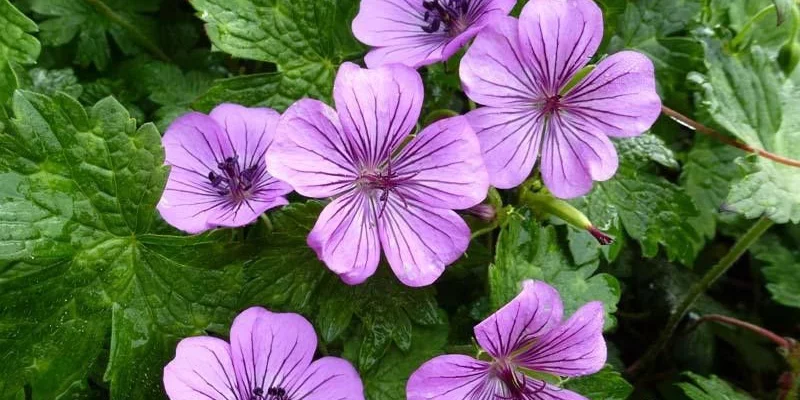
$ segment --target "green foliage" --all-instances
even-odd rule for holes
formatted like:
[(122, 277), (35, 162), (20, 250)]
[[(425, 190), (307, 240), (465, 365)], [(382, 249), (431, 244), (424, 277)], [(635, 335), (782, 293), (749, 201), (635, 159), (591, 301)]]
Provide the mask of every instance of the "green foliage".
[(37, 39), (30, 34), (38, 30), (37, 25), (31, 20), (18, 10), (7, 0), (0, 0), (0, 64), (4, 64), (9, 61), (25, 64), (34, 64), (39, 55), (41, 45)]
[(726, 382), (715, 376), (706, 378), (690, 372), (684, 373), (691, 382), (677, 384), (683, 392), (689, 399), (694, 400), (749, 400), (753, 398), (737, 391)]
[(563, 387), (581, 394), (587, 398), (594, 400), (625, 400), (630, 396), (633, 390), (633, 386), (624, 379), (619, 372), (615, 371), (612, 366), (606, 366), (604, 369), (595, 374), (585, 377), (569, 380)]
[(553, 226), (544, 226), (527, 214), (513, 216), (507, 226), (502, 229), (497, 245), (495, 262), (489, 267), (489, 284), (492, 309), (496, 310), (515, 297), (521, 290), (523, 281), (530, 279), (543, 281), (558, 289), (561, 294), (566, 316), (570, 314), (589, 301), (598, 300), (603, 302), (606, 313), (605, 328), (610, 329), (616, 325), (616, 320), (613, 315), (621, 292), (618, 280), (609, 274), (595, 274), (596, 266), (589, 265), (577, 266), (571, 259), (564, 246), (560, 243)]
[(49, 18), (39, 24), (42, 42), (50, 46), (62, 46), (77, 38), (75, 62), (82, 66), (94, 65), (101, 70), (106, 69), (111, 61), (111, 49), (108, 38), (109, 34), (119, 48), (126, 54), (133, 54), (141, 52), (141, 42), (152, 40), (155, 35), (155, 21), (145, 15), (158, 10), (159, 0), (149, 0), (130, 1), (122, 0), (89, 0), (83, 1), (61, 0), (31, 0), (31, 10)]
[[(258, 103), (281, 109), (286, 108), (291, 101), (307, 96), (324, 100), (331, 98), (332, 84), (337, 66), (344, 60), (360, 57), (362, 49), (349, 32), (349, 25), (339, 21), (350, 21), (355, 14), (357, 2), (353, 0), (336, 1), (326, 0), (307, 2), (280, 0), (269, 3), (263, 3), (250, 0), (229, 1), (225, 0), (191, 0), (192, 4), (206, 23), (206, 30), (211, 40), (216, 47), (236, 57), (275, 63), (280, 74), (270, 77), (281, 95), (274, 95), (272, 91), (264, 93)], [(242, 89), (232, 91), (230, 81), (222, 81), (215, 93), (225, 92), (237, 96)]]
[[(772, 344), (741, 329), (711, 322), (686, 330), (699, 315), (721, 314), (757, 323), (782, 336), (795, 336), (800, 285), (800, 216), (800, 170), (731, 147), (664, 118), (640, 137), (613, 139), (621, 160), (617, 173), (584, 197), (569, 201), (616, 242), (601, 246), (590, 233), (519, 205), (520, 189), (498, 190), (490, 203), (501, 207), (494, 222), (465, 217), (475, 234), (467, 252), (430, 288), (408, 288), (398, 281), (384, 261), (366, 283), (350, 287), (329, 271), (307, 244), (307, 237), (326, 203), (290, 195), (291, 205), (270, 211), (251, 226), (190, 236), (169, 228), (154, 209), (168, 176), (160, 135), (176, 117), (191, 110), (208, 112), (223, 101), (282, 110), (304, 96), (330, 102), (335, 72), (345, 60), (361, 64), (368, 48), (354, 39), (350, 26), (362, 0), (0, 0), (0, 399), (164, 399), (162, 370), (180, 339), (195, 335), (226, 337), (237, 311), (255, 305), (306, 316), (319, 334), (319, 354), (345, 357), (359, 369), (369, 400), (404, 399), (407, 377), (432, 356), (473, 347), (472, 327), (518, 294), (524, 279), (540, 279), (559, 289), (568, 315), (590, 300), (604, 302), (609, 364), (597, 374), (566, 380), (562, 386), (593, 400), (638, 397), (658, 400), (775, 398), (779, 375), (786, 366)], [(627, 48), (647, 54), (655, 64), (657, 89), (665, 105), (742, 142), (788, 158), (800, 159), (800, 70), (796, 67), (800, 22), (790, 0), (597, 0), (604, 13), (605, 37), (593, 62)], [(630, 377), (636, 389), (620, 374), (649, 347), (695, 283), (724, 256), (754, 218), (766, 215), (778, 223), (693, 305), (652, 371), (690, 371), (681, 379), (663, 374)], [(419, 68), (426, 91), (420, 127), (443, 115), (465, 114), (476, 107), (465, 96), (458, 72), (462, 49), (446, 62)], [(525, 187), (545, 195), (535, 172)], [(519, 0), (513, 16), (530, 0)], [(722, 378), (752, 393), (744, 394)]]
[(800, 243), (796, 238), (786, 237), (782, 238), (776, 235), (767, 235), (762, 238), (752, 250), (756, 258), (763, 262), (762, 271), (767, 282), (766, 286), (775, 301), (783, 305), (800, 308), (800, 253), (797, 248)]
[[(150, 233), (154, 227), (155, 208), (166, 174), (157, 130), (149, 123), (138, 128), (121, 105), (109, 97), (87, 111), (73, 99), (61, 94), (51, 98), (26, 91), (14, 94), (12, 128), (0, 138), (0, 179), (3, 190), (0, 205), (0, 224), (2, 228), (0, 296), (0, 374), (17, 385), (29, 384), (36, 397), (53, 398), (70, 393), (84, 385), (91, 365), (97, 362), (106, 337), (111, 337), (110, 362), (105, 374), (118, 398), (150, 398), (160, 395), (160, 367), (172, 354), (176, 340), (228, 322), (234, 304), (232, 298), (240, 283), (240, 267), (226, 264), (225, 246), (218, 236), (186, 237)], [(19, 386), (3, 387), (12, 394)]]
[[(447, 341), (447, 327), (443, 325), (428, 328), (416, 329), (410, 340), (411, 345), (408, 351), (404, 351), (397, 349), (390, 350), (373, 369), (366, 371), (362, 370), (361, 376), (365, 386), (366, 397), (370, 399), (401, 400), (406, 399), (405, 390), (407, 381), (410, 375), (426, 361), (442, 353), (443, 348)], [(344, 356), (354, 360), (360, 351), (358, 340), (346, 342)]]
[[(660, 243), (664, 247), (670, 260), (677, 260), (686, 265), (691, 265), (702, 246), (702, 236), (690, 221), (699, 215), (696, 205), (690, 196), (680, 187), (653, 172), (648, 161), (641, 154), (647, 154), (656, 161), (667, 166), (674, 165), (674, 159), (670, 163), (669, 151), (656, 141), (649, 139), (621, 141), (617, 143), (620, 155), (620, 165), (616, 175), (610, 180), (596, 184), (595, 188), (588, 196), (573, 202), (585, 212), (591, 221), (600, 227), (613, 226), (618, 219), (628, 236), (640, 242), (644, 257), (655, 257)], [(641, 209), (659, 210), (655, 213), (640, 213)]]
[[(796, 112), (800, 104), (800, 71), (784, 79), (774, 60), (770, 59), (759, 47), (752, 47), (747, 53), (725, 54), (717, 41), (711, 41), (708, 45), (708, 74), (704, 76), (697, 74), (692, 77), (699, 90), (697, 101), (699, 106), (710, 121), (749, 145), (767, 150), (787, 157), (800, 158), (800, 147), (795, 145), (800, 137), (800, 114)], [(766, 216), (778, 223), (800, 222), (800, 193), (796, 189), (800, 184), (800, 176), (794, 168), (759, 157), (747, 157), (738, 162), (745, 174), (734, 182), (727, 199), (728, 207), (750, 218)]]

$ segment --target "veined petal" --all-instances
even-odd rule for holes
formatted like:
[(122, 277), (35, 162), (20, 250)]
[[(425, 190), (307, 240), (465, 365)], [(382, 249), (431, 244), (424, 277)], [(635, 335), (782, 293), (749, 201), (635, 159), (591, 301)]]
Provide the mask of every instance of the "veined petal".
[(218, 193), (210, 184), (207, 177), (200, 172), (184, 169), (179, 166), (172, 166), (166, 186), (157, 206), (158, 211), (163, 219), (171, 225), (185, 232), (192, 234), (200, 233), (215, 228), (214, 224), (209, 223), (209, 216), (218, 209), (230, 205), (228, 199)]
[(272, 208), (288, 204), (288, 201), (283, 197), (276, 197), (265, 201), (247, 200), (236, 203), (229, 202), (219, 206), (212, 210), (208, 216), (208, 223), (214, 226), (237, 227), (247, 225), (255, 221), (263, 213)]
[(217, 122), (208, 116), (200, 113), (192, 112), (179, 117), (169, 126), (162, 139), (166, 155), (165, 163), (171, 166), (170, 174), (164, 191), (157, 207), (161, 215), (170, 225), (189, 233), (200, 233), (215, 226), (208, 223), (208, 218), (215, 208), (226, 205), (228, 201), (212, 187), (208, 178), (209, 172), (218, 170), (217, 164), (233, 154), (233, 150)]
[(408, 176), (409, 181), (402, 184), (405, 193), (408, 193), (421, 202), (433, 207), (449, 209), (465, 209), (481, 202), (486, 196), (488, 189), (488, 175), (484, 166), (477, 138), (464, 117), (455, 117), (437, 121), (426, 128), (404, 147), (400, 154), (396, 156), (392, 166), (393, 171), (400, 176)]
[(162, 138), (162, 143), (165, 150), (165, 163), (179, 168), (198, 172), (204, 175), (211, 171), (217, 170), (217, 164), (226, 158), (234, 155), (233, 150), (227, 138), (220, 125), (213, 119), (207, 115), (195, 112), (190, 112), (179, 117), (168, 127)]
[(267, 108), (248, 108), (235, 104), (225, 103), (217, 106), (208, 115), (221, 126), (231, 147), (239, 159), (239, 163), (243, 169), (252, 165), (263, 164), (267, 149), (272, 143), (280, 116), (277, 111)]
[(353, 153), (362, 167), (375, 168), (385, 162), (400, 143), (414, 128), (421, 110), (424, 93), (421, 78), (415, 70), (407, 66), (396, 64), (380, 67), (376, 69), (363, 69), (353, 63), (344, 63), (340, 66), (334, 85), (334, 97), (337, 109), (344, 131), (352, 145)]
[(555, 196), (562, 198), (571, 198), (587, 194), (591, 189), (593, 180), (598, 181), (603, 181), (612, 177), (618, 168), (618, 159), (615, 147), (608, 137), (595, 130), (593, 126), (585, 124), (580, 118), (576, 118), (568, 113), (560, 113), (552, 116), (545, 135), (542, 153), (541, 171), (544, 183)]
[(499, 18), (479, 34), (462, 59), (459, 72), (463, 88), (468, 97), (479, 104), (497, 107), (523, 103), (531, 103), (540, 96), (542, 89), (523, 53), (527, 51), (520, 45), (517, 19), (505, 16)]
[(530, 174), (539, 156), (544, 126), (544, 118), (540, 110), (529, 108), (506, 108), (482, 107), (465, 115), (477, 135), (489, 177), (491, 185), (503, 189), (513, 188), (522, 183)]
[(582, 118), (597, 131), (613, 137), (627, 137), (639, 135), (651, 127), (661, 113), (661, 102), (656, 90), (654, 67), (649, 58), (641, 53), (630, 51), (622, 51), (602, 60), (595, 69), (568, 93), (563, 98), (564, 107), (574, 114)]
[(339, 275), (347, 283), (351, 285), (361, 283), (374, 274), (380, 259), (380, 245), (376, 218), (377, 212), (372, 200), (362, 193), (355, 190), (338, 197), (326, 206), (309, 235), (307, 242), (317, 255), (331, 270)]
[(603, 22), (601, 10), (593, 0), (537, 0), (528, 2), (521, 12), (519, 27), (520, 41), (539, 80), (543, 82), (549, 96), (556, 95), (575, 73), (585, 66), (596, 51), (603, 37)]
[(408, 0), (361, 0), (359, 11), (352, 23), (352, 30), (355, 37), (363, 43), (374, 47), (402, 46), (414, 43), (419, 44), (420, 39), (432, 34), (425, 32), (422, 28), (430, 24), (424, 20), (425, 10), (422, 1)]
[(163, 381), (168, 397), (172, 400), (195, 400), (200, 398), (214, 400), (238, 400), (237, 380), (232, 363), (230, 346), (225, 341), (210, 337), (190, 337), (180, 341), (177, 347), (175, 358), (165, 366)]
[(516, 357), (515, 361), (521, 365), (532, 370), (546, 372), (569, 377), (588, 375), (596, 372), (603, 368), (607, 357), (607, 350), (605, 341), (602, 335), (604, 314), (602, 302), (591, 302), (578, 309), (566, 322), (551, 331), (545, 336), (534, 342), (533, 346), (522, 354)]
[(520, 294), (500, 309), (479, 324), (475, 326), (474, 331), (476, 339), (483, 349), (496, 358), (505, 357), (520, 349), (520, 347), (529, 344), (532, 340), (545, 336), (560, 323), (563, 315), (563, 306), (558, 292), (552, 287), (543, 282), (527, 280), (523, 284), (523, 288)]
[(352, 186), (358, 175), (354, 160), (335, 111), (320, 101), (308, 99), (302, 99), (293, 104), (281, 117), (274, 142), (267, 152), (267, 171), (274, 177), (288, 183), (299, 193), (305, 196), (319, 198), (329, 197), (343, 192)]
[(575, 392), (555, 386), (545, 382), (530, 378), (526, 378), (526, 391), (532, 395), (529, 398), (540, 400), (588, 400), (587, 398)]
[(426, 362), (411, 375), (406, 386), (407, 400), (496, 400), (495, 392), (489, 384), (490, 365), (486, 362), (477, 360), (464, 355), (442, 355), (434, 358)]
[(419, 37), (407, 43), (399, 45), (383, 47), (376, 47), (369, 51), (364, 58), (366, 65), (370, 68), (377, 68), (383, 66), (394, 64), (402, 64), (414, 68), (432, 64), (445, 60), (443, 52), (448, 42), (442, 35), (425, 34), (429, 36)]
[(280, 388), (287, 389), (289, 385), (303, 375), (309, 366), (317, 346), (317, 339), (314, 329), (306, 319), (298, 314), (290, 313), (273, 313), (260, 307), (251, 307), (237, 316), (231, 328), (231, 352), (241, 398), (246, 399), (258, 392), (266, 393), (271, 388)]
[(461, 217), (451, 210), (434, 208), (419, 202), (409, 195), (403, 193), (403, 189), (398, 189), (396, 193), (390, 193), (385, 202), (377, 201), (380, 208), (379, 235), (383, 250), (392, 269), (400, 281), (408, 286), (417, 287), (429, 285), (439, 277), (447, 266), (456, 260), (466, 251), (470, 238), (470, 229)]
[(332, 357), (324, 357), (313, 362), (304, 373), (291, 384), (286, 392), (289, 399), (318, 400), (364, 400), (364, 391), (360, 376), (350, 363), (343, 359)]
[(516, 2), (515, 0), (473, 0), (468, 2), (468, 10), (464, 18), (468, 27), (454, 37), (450, 38), (443, 51), (443, 59), (445, 60), (449, 58), (462, 48), (465, 44), (488, 26), (496, 24), (503, 23), (505, 18), (514, 6)]

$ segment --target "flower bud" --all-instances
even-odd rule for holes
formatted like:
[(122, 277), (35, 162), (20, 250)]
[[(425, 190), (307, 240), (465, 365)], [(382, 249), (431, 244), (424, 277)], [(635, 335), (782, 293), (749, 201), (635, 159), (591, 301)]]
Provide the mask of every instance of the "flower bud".
[(495, 209), (492, 205), (486, 204), (479, 204), (477, 205), (465, 210), (464, 209), (465, 213), (472, 215), (484, 221), (488, 222), (493, 221), (496, 217), (497, 213)]

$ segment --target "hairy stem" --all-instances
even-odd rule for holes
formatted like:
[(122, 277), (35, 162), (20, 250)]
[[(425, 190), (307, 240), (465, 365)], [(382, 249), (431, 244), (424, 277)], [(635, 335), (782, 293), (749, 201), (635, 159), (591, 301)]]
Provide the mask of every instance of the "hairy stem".
[(800, 167), (800, 161), (778, 155), (762, 149), (758, 149), (732, 138), (722, 134), (719, 132), (687, 117), (665, 106), (662, 106), (662, 113), (685, 126), (711, 137), (723, 143), (757, 155), (774, 161), (782, 164), (794, 167)]
[(748, 330), (770, 340), (780, 347), (787, 348), (787, 349), (791, 347), (790, 343), (787, 339), (782, 337), (771, 331), (759, 326), (735, 318), (717, 314), (708, 314), (697, 319), (689, 330), (692, 330), (704, 322), (708, 321), (712, 321), (731, 325)]
[(748, 248), (760, 238), (774, 223), (764, 216), (754, 224), (734, 245), (722, 259), (703, 276), (701, 280), (692, 287), (679, 305), (673, 312), (661, 334), (641, 358), (632, 364), (626, 371), (629, 375), (634, 375), (654, 360), (667, 344), (683, 318), (696, 300), (746, 252)]
[(138, 43), (140, 45), (159, 59), (166, 62), (171, 62), (171, 59), (155, 44), (133, 24), (118, 14), (101, 0), (83, 0), (88, 4), (95, 8), (101, 14), (130, 33)]

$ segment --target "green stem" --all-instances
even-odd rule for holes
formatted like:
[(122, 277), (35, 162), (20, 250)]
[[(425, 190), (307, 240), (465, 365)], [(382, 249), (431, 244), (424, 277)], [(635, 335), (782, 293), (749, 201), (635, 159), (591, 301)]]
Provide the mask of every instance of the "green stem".
[(771, 11), (775, 9), (775, 4), (771, 4), (762, 9), (755, 15), (747, 21), (738, 34), (731, 40), (730, 44), (732, 49), (739, 49), (739, 46), (749, 35), (753, 25), (760, 20)]
[(101, 0), (83, 0), (93, 7), (100, 13), (113, 22), (132, 34), (136, 41), (155, 56), (165, 62), (171, 62), (170, 56), (168, 56), (133, 24), (118, 14)]
[(754, 224), (734, 245), (723, 258), (702, 277), (689, 291), (681, 303), (673, 312), (665, 327), (656, 341), (641, 358), (632, 364), (627, 370), (628, 375), (634, 375), (654, 360), (666, 345), (683, 318), (697, 299), (743, 255), (751, 245), (755, 243), (774, 223), (764, 216)]

